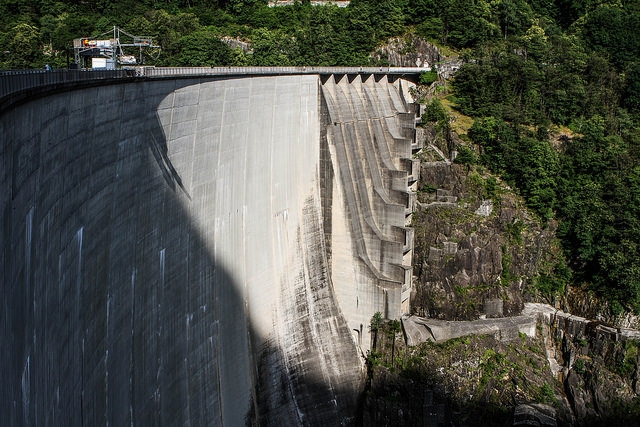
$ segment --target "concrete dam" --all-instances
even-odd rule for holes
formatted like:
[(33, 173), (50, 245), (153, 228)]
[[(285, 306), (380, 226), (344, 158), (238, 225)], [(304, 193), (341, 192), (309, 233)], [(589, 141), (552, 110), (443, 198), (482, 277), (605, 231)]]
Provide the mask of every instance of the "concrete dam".
[(407, 82), (388, 74), (307, 74), (138, 78), (93, 85), (89, 83), (25, 97), (0, 111), (1, 207), (0, 417), (6, 426), (87, 425), (229, 425), (349, 425), (355, 423), (365, 377), (363, 357), (370, 345), (369, 322), (375, 311), (396, 319), (407, 308), (411, 284), (412, 230), (407, 226), (414, 198), (409, 186), (417, 177), (413, 154), (416, 113), (406, 100)]

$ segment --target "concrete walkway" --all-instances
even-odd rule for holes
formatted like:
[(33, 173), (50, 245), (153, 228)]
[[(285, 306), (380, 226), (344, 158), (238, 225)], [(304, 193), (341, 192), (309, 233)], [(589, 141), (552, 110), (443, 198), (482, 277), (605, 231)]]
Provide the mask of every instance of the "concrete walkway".
[(529, 336), (535, 336), (536, 317), (523, 315), (514, 317), (474, 320), (476, 321), (447, 321), (410, 316), (402, 318), (403, 327), (408, 345), (415, 346), (428, 341), (441, 342), (469, 335), (494, 335), (498, 340), (509, 341), (518, 338), (521, 332)]
[(543, 320), (549, 323), (554, 323), (565, 332), (571, 335), (578, 335), (584, 332), (589, 324), (600, 334), (611, 336), (611, 340), (628, 339), (640, 339), (640, 331), (627, 328), (616, 328), (604, 325), (597, 321), (575, 316), (557, 309), (550, 305), (539, 303), (526, 303), (520, 316), (502, 318), (482, 319), (471, 321), (446, 321), (415, 316), (406, 316), (402, 318), (403, 329), (405, 334), (407, 345), (414, 346), (428, 341), (441, 342), (468, 335), (493, 335), (499, 340), (508, 341), (519, 337), (520, 332), (531, 337), (535, 336), (537, 320)]

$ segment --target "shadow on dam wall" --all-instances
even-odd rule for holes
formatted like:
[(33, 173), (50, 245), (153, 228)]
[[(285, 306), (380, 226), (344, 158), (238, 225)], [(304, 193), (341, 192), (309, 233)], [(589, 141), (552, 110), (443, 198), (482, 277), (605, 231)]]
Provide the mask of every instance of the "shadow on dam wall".
[[(33, 100), (6, 111), (0, 117), (1, 200), (0, 325), (0, 422), (8, 426), (63, 425), (336, 425), (353, 423), (363, 379), (362, 364), (334, 297), (324, 254), (317, 163), (294, 165), (318, 149), (316, 144), (299, 151), (269, 146), (280, 138), (316, 137), (277, 123), (309, 119), (313, 131), (318, 91), (316, 76), (219, 81), (211, 79), (138, 82), (71, 91)], [(311, 105), (285, 109), (280, 106), (303, 99)], [(226, 136), (240, 134), (248, 144), (231, 144)], [(271, 108), (267, 115), (248, 104)], [(262, 168), (272, 171), (266, 175), (249, 173)], [(241, 164), (226, 162), (237, 157), (240, 149)], [(302, 190), (292, 185), (292, 180), (306, 185)], [(255, 212), (255, 206), (266, 206), (267, 211)]]

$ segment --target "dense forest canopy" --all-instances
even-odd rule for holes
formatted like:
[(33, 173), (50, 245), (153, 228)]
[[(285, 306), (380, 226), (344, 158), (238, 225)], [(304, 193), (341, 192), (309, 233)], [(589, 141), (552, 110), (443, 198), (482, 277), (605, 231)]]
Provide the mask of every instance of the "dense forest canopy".
[[(520, 192), (543, 223), (556, 219), (566, 258), (560, 259), (548, 275), (538, 279), (539, 289), (550, 294), (562, 290), (569, 282), (590, 288), (609, 301), (613, 310), (630, 309), (640, 312), (640, 0), (353, 0), (346, 9), (331, 5), (312, 7), (307, 0), (285, 7), (268, 7), (265, 0), (99, 0), (95, 1), (7, 0), (0, 2), (0, 65), (1, 69), (65, 67), (72, 55), (72, 39), (106, 33), (115, 25), (131, 34), (152, 36), (161, 47), (160, 55), (147, 57), (147, 63), (161, 66), (262, 65), (378, 65), (369, 54), (391, 37), (417, 35), (460, 55), (464, 63), (454, 79), (451, 100), (460, 112), (475, 119), (466, 140), (475, 144), (479, 156), (468, 157), (498, 174)], [(246, 43), (247, 50), (222, 41), (224, 37)]]

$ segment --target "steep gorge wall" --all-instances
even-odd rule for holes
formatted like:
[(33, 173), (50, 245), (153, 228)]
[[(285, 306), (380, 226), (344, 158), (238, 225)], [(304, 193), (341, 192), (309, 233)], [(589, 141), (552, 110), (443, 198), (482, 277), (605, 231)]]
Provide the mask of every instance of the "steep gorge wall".
[[(1, 198), (1, 291), (0, 410), (7, 425), (243, 425), (334, 425), (352, 423), (363, 380), (362, 361), (351, 335), (349, 313), (343, 314), (332, 281), (339, 277), (338, 257), (326, 255), (340, 246), (335, 235), (327, 240), (324, 216), (338, 207), (340, 186), (332, 180), (332, 205), (328, 208), (325, 188), (331, 177), (327, 144), (321, 136), (328, 132), (321, 116), (323, 98), (318, 75), (219, 80), (207, 79), (144, 81), (67, 92), (35, 100), (6, 111), (0, 120)], [(379, 308), (372, 304), (361, 314), (368, 319)]]

